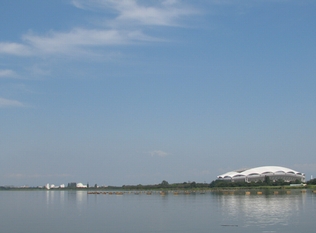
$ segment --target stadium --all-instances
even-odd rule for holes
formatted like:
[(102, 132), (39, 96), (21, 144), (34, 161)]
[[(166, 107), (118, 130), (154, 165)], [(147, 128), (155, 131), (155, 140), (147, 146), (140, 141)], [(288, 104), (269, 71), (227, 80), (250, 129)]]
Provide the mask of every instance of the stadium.
[(261, 166), (263, 167), (259, 167), (248, 169), (244, 169), (228, 172), (224, 174), (217, 176), (217, 180), (220, 180), (234, 182), (253, 182), (264, 181), (266, 176), (269, 177), (270, 180), (274, 182), (280, 180), (287, 182), (297, 181), (297, 180), (301, 182), (305, 182), (305, 174), (288, 168), (277, 166)]

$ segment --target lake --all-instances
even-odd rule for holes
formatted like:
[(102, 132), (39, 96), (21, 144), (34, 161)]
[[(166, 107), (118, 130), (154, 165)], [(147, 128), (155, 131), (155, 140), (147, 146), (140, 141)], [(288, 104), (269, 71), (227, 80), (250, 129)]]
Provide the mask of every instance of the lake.
[(153, 192), (150, 196), (143, 192), (137, 195), (133, 192), (121, 195), (97, 194), (89, 194), (85, 191), (0, 191), (0, 228), (3, 233), (49, 233), (72, 232), (81, 233), (85, 232), (134, 233), (187, 233), (226, 232), (248, 233), (263, 232), (268, 233), (315, 232), (316, 206), (316, 195), (310, 189), (303, 193), (298, 190), (294, 191), (289, 194), (274, 194), (264, 195), (252, 194), (248, 195), (240, 194), (222, 194), (208, 192), (204, 194), (197, 193), (188, 195), (184, 194), (175, 195), (170, 192), (166, 195)]

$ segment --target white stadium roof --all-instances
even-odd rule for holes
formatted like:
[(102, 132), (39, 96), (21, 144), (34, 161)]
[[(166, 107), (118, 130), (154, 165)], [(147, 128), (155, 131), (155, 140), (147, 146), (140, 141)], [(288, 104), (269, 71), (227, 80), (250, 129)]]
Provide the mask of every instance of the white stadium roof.
[(289, 174), (301, 176), (305, 176), (305, 174), (303, 173), (298, 172), (292, 169), (287, 168), (279, 166), (261, 166), (263, 167), (258, 167), (249, 169), (245, 169), (228, 172), (224, 174), (217, 176), (218, 179), (233, 179), (252, 176), (253, 175), (261, 175), (278, 174), (280, 175), (285, 174)]

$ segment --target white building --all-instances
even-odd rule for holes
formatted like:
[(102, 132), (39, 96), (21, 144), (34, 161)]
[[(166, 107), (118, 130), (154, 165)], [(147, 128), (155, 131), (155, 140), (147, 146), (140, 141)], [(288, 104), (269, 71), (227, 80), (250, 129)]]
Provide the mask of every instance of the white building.
[(87, 185), (85, 185), (81, 183), (77, 183), (76, 186), (78, 188), (87, 188)]
[(265, 177), (269, 177), (271, 181), (283, 180), (286, 182), (294, 181), (298, 180), (302, 182), (305, 182), (305, 174), (288, 168), (277, 166), (261, 166), (263, 167), (259, 167), (248, 169), (244, 169), (228, 172), (221, 175), (217, 176), (217, 180), (221, 180), (235, 182), (241, 181), (250, 182), (264, 181)]

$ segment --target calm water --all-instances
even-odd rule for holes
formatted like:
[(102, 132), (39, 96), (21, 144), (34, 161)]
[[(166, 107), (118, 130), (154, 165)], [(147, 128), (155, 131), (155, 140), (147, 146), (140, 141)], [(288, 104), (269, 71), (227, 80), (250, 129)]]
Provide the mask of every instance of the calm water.
[(95, 195), (89, 194), (85, 191), (0, 191), (0, 226), (1, 232), (10, 233), (39, 233), (74, 232), (79, 233), (83, 232), (136, 233), (182, 233), (231, 232), (249, 233), (260, 232), (270, 233), (275, 232), (282, 232), (286, 233), (297, 232), (314, 233), (316, 217), (316, 196), (309, 189), (306, 193), (302, 193), (278, 195), (220, 195), (212, 193), (184, 195), (177, 195), (170, 194), (163, 196), (156, 194), (148, 195), (144, 194), (104, 195)]

